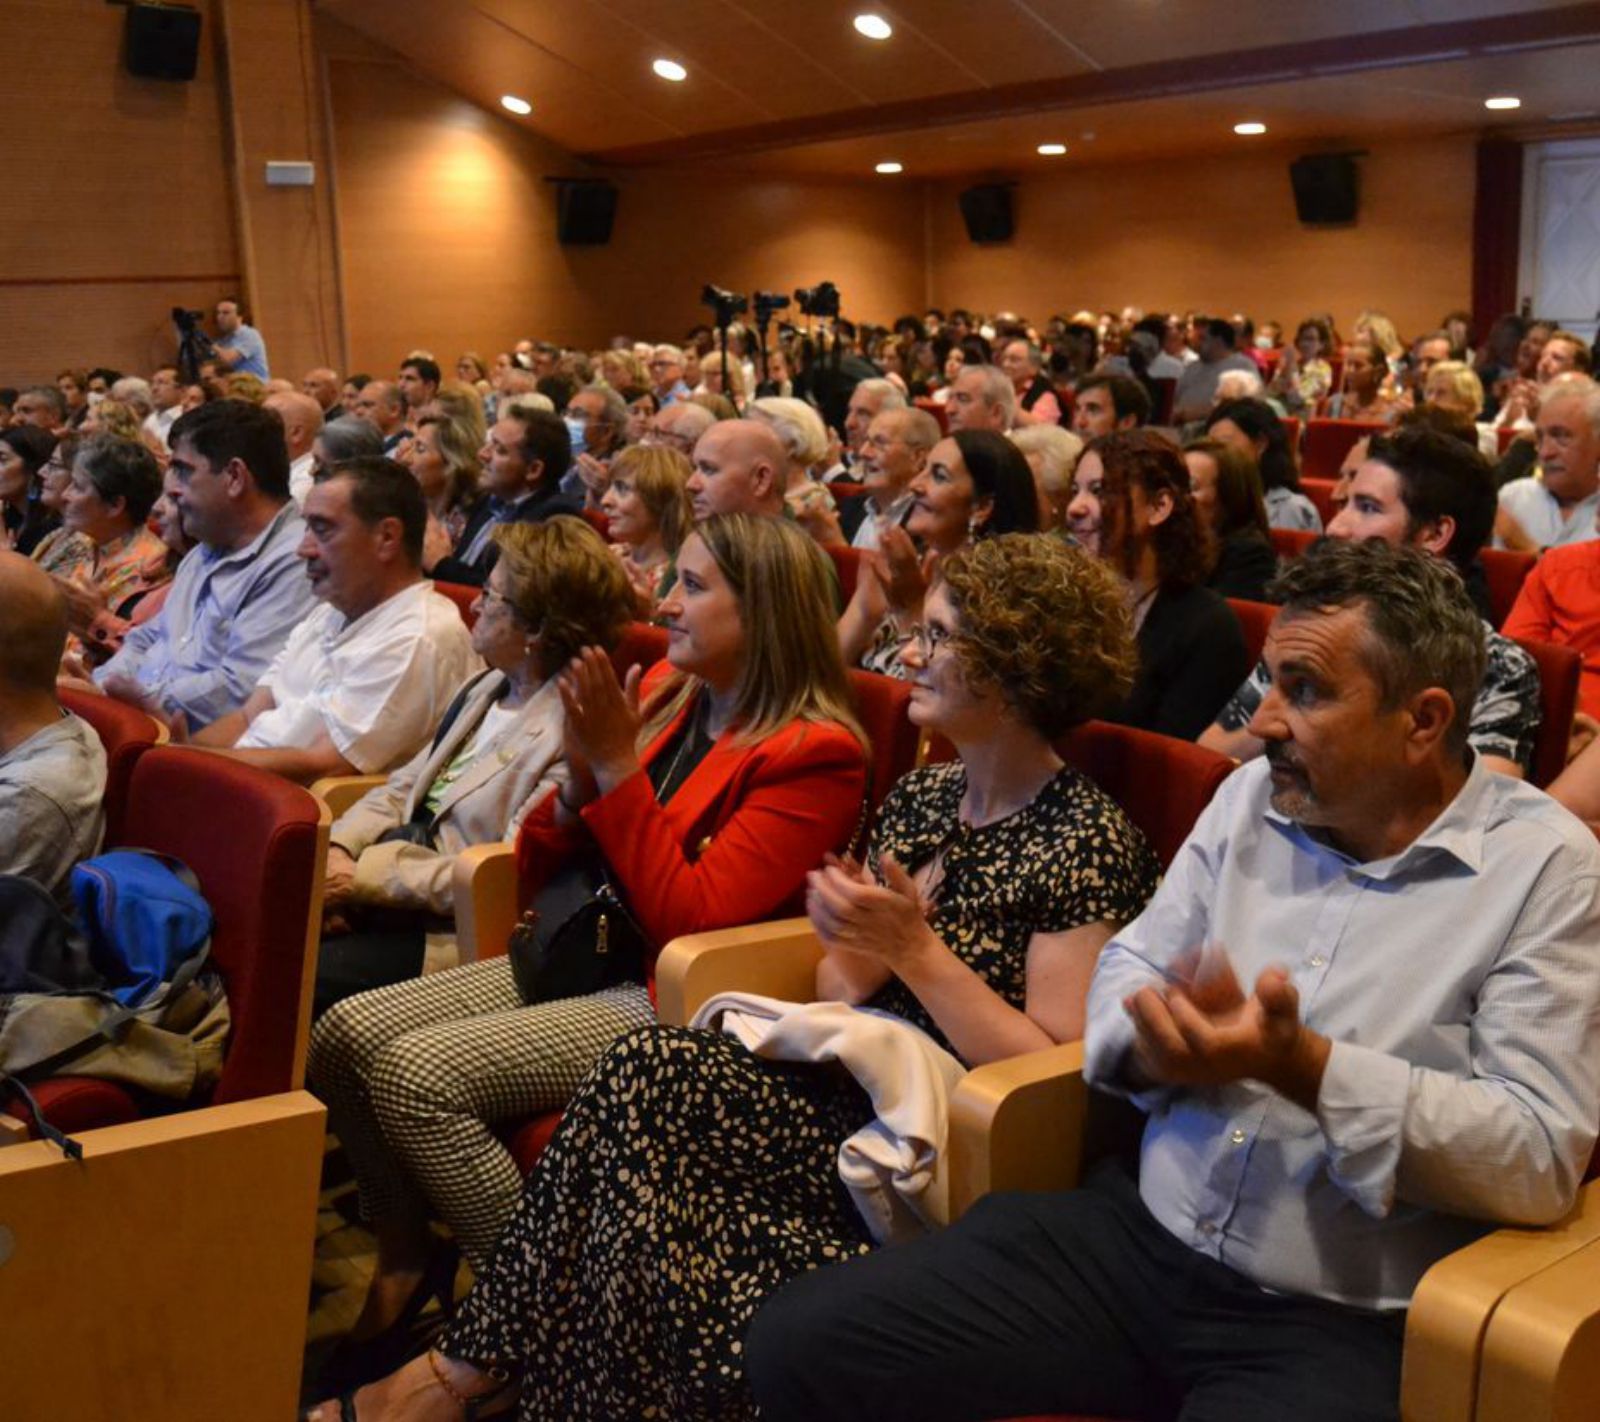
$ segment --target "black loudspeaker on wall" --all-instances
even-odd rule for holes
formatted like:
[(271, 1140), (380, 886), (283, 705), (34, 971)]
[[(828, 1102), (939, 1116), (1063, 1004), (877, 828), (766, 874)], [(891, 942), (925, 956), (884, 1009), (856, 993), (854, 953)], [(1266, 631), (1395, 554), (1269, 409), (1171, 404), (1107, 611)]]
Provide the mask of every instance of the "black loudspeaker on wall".
[(1349, 224), (1356, 220), (1358, 205), (1357, 170), (1353, 155), (1347, 154), (1323, 154), (1300, 157), (1289, 166), (1298, 219), (1304, 224), (1317, 225)]
[(139, 77), (179, 81), (193, 80), (196, 74), (202, 16), (198, 10), (185, 6), (133, 4), (126, 13), (124, 61), (128, 72)]
[(558, 189), (558, 241), (565, 245), (604, 245), (611, 237), (617, 202), (618, 189), (607, 181), (572, 181), (561, 183)]
[(975, 243), (991, 243), (1009, 241), (1013, 235), (1014, 227), (1010, 186), (1002, 184), (983, 184), (964, 190), (959, 197), (959, 204), (970, 240)]

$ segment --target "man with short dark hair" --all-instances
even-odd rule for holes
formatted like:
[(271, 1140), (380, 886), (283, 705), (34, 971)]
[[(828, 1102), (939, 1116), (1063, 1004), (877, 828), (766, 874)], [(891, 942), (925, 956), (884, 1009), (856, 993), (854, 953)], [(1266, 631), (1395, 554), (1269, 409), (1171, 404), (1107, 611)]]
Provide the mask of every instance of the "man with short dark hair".
[(401, 363), (396, 386), (405, 404), (407, 428), (414, 430), (422, 410), (436, 395), (442, 378), (439, 366), (429, 357), (411, 356)]
[(180, 374), (175, 366), (167, 365), (157, 369), (151, 376), (150, 385), (151, 412), (143, 424), (144, 429), (163, 449), (167, 449), (171, 426), (181, 414), (184, 389)]
[(1089, 375), (1079, 382), (1074, 398), (1072, 426), (1075, 433), (1087, 440), (1118, 431), (1143, 426), (1151, 415), (1150, 395), (1140, 382), (1127, 376), (1097, 373)]
[(53, 386), (36, 385), (22, 388), (13, 407), (12, 424), (17, 425), (28, 425), (50, 434), (58, 434), (65, 428), (67, 417), (66, 400), (59, 389)]
[(988, 1194), (951, 1227), (798, 1277), (766, 1302), (744, 1339), (754, 1398), (768, 1419), (993, 1418), (1045, 1413), (1346, 1422), (1398, 1419), (1404, 1314), (1425, 1271), (1498, 1224), (1550, 1225), (1571, 1209), (1600, 1121), (1600, 851), (1588, 829), (1543, 793), (1487, 770), (1468, 749), (1465, 711), (1483, 669), (1482, 623), (1441, 561), (1374, 541), (1329, 543), (1291, 564), (1279, 587), (1285, 603), (1266, 641), (1272, 684), (1251, 725), (1270, 751), (1225, 780), (1141, 915), (1100, 950), (1086, 1004), (1084, 1079), (1146, 1112), (1137, 1176), (1109, 1161), (1073, 1191)]
[(1199, 359), (1187, 367), (1178, 382), (1174, 395), (1172, 417), (1174, 424), (1203, 419), (1217, 401), (1217, 380), (1225, 370), (1240, 370), (1259, 375), (1255, 362), (1236, 351), (1236, 334), (1233, 325), (1224, 318), (1210, 318), (1205, 321), (1198, 345)]
[[(1438, 430), (1418, 425), (1373, 438), (1350, 478), (1345, 506), (1326, 528), (1330, 540), (1378, 540), (1395, 547), (1407, 546), (1449, 562), (1461, 577), (1484, 622), (1486, 672), (1465, 720), (1470, 744), (1489, 769), (1520, 779), (1529, 767), (1542, 714), (1538, 669), (1530, 654), (1508, 636), (1495, 632), (1487, 620), (1488, 596), (1478, 555), (1488, 539), (1495, 508), (1491, 470), (1477, 448)], [(1249, 729), (1271, 681), (1263, 660), (1200, 738), (1201, 745), (1245, 761), (1261, 754), (1264, 745)]]
[(273, 411), (235, 399), (208, 403), (181, 416), (173, 426), (171, 468), (180, 483), (176, 501), (183, 530), (198, 544), (182, 559), (160, 613), (127, 633), (121, 650), (93, 674), (95, 682), (110, 695), (145, 707), (165, 721), (177, 717), (189, 731), (204, 727), (242, 705), (295, 626), (312, 607), (311, 594), (296, 554), (305, 530), (288, 489), (289, 471), (282, 422)]
[(499, 554), (492, 534), (498, 525), (514, 522), (537, 522), (559, 514), (577, 514), (581, 500), (562, 492), (562, 481), (571, 464), (571, 442), (565, 422), (550, 411), (510, 401), (489, 431), (479, 457), (484, 471), (482, 487), (488, 497), (480, 503), (457, 540), (456, 552), (427, 569), (430, 576), (443, 581), (482, 587)]
[(356, 394), (353, 413), (372, 424), (383, 438), (383, 455), (393, 458), (412, 435), (407, 424), (407, 406), (404, 394), (396, 383), (372, 378)]
[(413, 756), (431, 734), (460, 685), (480, 666), (455, 603), (433, 590), (419, 569), (427, 509), (415, 477), (393, 461), (381, 458), (349, 460), (319, 477), (305, 502), (305, 534), (298, 551), (319, 607), (299, 623), (245, 704), (192, 738), (194, 742), (306, 784), (325, 775), (381, 772)]
[(215, 323), (218, 334), (214, 346), (214, 358), (229, 374), (251, 374), (266, 382), (271, 378), (264, 341), (257, 330), (248, 323), (248, 315), (238, 297), (229, 296), (218, 302), (215, 309)]

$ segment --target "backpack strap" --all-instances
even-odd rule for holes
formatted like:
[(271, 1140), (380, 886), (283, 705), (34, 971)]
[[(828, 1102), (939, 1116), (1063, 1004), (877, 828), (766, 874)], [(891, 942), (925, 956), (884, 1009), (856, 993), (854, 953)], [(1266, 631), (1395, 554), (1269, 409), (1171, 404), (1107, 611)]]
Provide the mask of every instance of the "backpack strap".
[(30, 1125), (37, 1135), (57, 1146), (68, 1159), (81, 1160), (84, 1154), (82, 1144), (68, 1136), (45, 1119), (36, 1099), (24, 1084), (15, 1076), (0, 1069), (0, 1102), (10, 1095), (18, 1096), (27, 1114)]

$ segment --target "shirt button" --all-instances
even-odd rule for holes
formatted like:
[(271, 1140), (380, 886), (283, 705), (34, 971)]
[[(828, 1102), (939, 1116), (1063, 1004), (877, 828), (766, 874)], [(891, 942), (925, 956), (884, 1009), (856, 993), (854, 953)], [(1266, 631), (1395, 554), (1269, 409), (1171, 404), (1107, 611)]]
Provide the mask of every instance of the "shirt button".
[(1215, 1226), (1209, 1222), (1204, 1222), (1199, 1225), (1199, 1233), (1208, 1238), (1215, 1234)]
[(1325, 962), (1325, 958), (1319, 954), (1313, 954), (1308, 960), (1309, 965), (1314, 968), (1320, 968), (1324, 966)]
[(1241, 1145), (1245, 1143), (1247, 1138), (1246, 1132), (1241, 1128), (1235, 1128), (1230, 1135), (1231, 1142), (1235, 1145)]

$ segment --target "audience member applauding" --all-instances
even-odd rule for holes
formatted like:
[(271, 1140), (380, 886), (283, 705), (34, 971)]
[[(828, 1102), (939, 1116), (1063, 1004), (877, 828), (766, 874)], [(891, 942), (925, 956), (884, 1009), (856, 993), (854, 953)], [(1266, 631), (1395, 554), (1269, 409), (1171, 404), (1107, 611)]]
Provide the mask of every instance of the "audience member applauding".
[(1212, 533), (1213, 557), (1206, 586), (1224, 597), (1264, 602), (1267, 586), (1276, 575), (1277, 563), (1255, 458), (1236, 444), (1210, 438), (1188, 442), (1182, 451), (1189, 474), (1191, 493), (1202, 523)]
[(911, 673), (902, 660), (921, 615), (923, 601), (941, 559), (976, 540), (1013, 532), (1037, 532), (1039, 525), (1039, 505), (1032, 474), (1022, 453), (1005, 436), (990, 430), (961, 430), (933, 446), (924, 469), (908, 485), (914, 499), (905, 525), (885, 531), (878, 553), (870, 555), (858, 578), (855, 593), (839, 622), (839, 639), (847, 662), (904, 679)]
[(428, 521), (424, 546), (423, 567), (430, 571), (449, 558), (480, 503), (479, 481), (483, 468), (478, 457), (481, 441), (475, 442), (471, 420), (442, 415), (424, 415), (399, 461), (408, 468), (420, 486), (427, 509)]
[[(1339, 540), (1379, 540), (1394, 546), (1408, 546), (1451, 563), (1468, 588), (1477, 585), (1483, 592), (1475, 604), (1482, 620), (1488, 599), (1477, 557), (1486, 541), (1494, 509), (1492, 477), (1486, 462), (1469, 443), (1434, 429), (1417, 426), (1374, 438), (1351, 477), (1349, 499), (1327, 532)], [(1539, 674), (1531, 656), (1507, 636), (1498, 634), (1484, 621), (1485, 673), (1470, 707), (1464, 708), (1469, 743), (1488, 768), (1520, 778), (1530, 763), (1541, 713)], [(1200, 743), (1244, 761), (1261, 754), (1263, 743), (1249, 728), (1272, 683), (1266, 661), (1261, 661), (1203, 736)]]
[[(618, 1039), (590, 1074), (527, 1186), (504, 1240), (434, 1354), (359, 1398), (380, 1421), (437, 1368), (462, 1395), (499, 1390), (506, 1374), (520, 1375), (520, 1415), (590, 1421), (637, 1416), (734, 1418), (752, 1416), (742, 1342), (754, 1309), (788, 1279), (871, 1248), (873, 1236), (839, 1181), (839, 1145), (873, 1119), (872, 1100), (837, 1066), (763, 1060), (723, 1031), (647, 1027)], [(812, 875), (807, 907), (824, 949), (815, 989), (841, 1019), (855, 1003), (914, 1026), (966, 1063), (980, 1064), (1078, 1038), (1096, 954), (1114, 931), (1139, 913), (1154, 887), (1159, 866), (1117, 807), (1052, 749), (1056, 737), (1127, 690), (1135, 657), (1117, 580), (1060, 542), (1014, 535), (985, 541), (948, 558), (915, 637), (913, 719), (956, 743), (961, 761), (912, 772), (889, 796), (876, 829), (867, 871), (846, 859)]]
[(1210, 413), (1205, 424), (1206, 434), (1247, 454), (1255, 460), (1261, 484), (1269, 526), (1321, 532), (1322, 520), (1314, 504), (1300, 491), (1299, 478), (1286, 426), (1266, 402), (1255, 398), (1225, 400)]
[[(85, 535), (62, 526), (67, 495), (72, 479), (72, 464), (80, 441), (76, 434), (70, 434), (57, 441), (39, 473), (37, 503), (48, 523), (49, 531), (36, 543), (30, 557), (48, 573), (69, 579), (91, 559), (93, 549)], [(0, 448), (0, 463), (4, 462), (4, 451)]]
[[(536, 911), (570, 913), (574, 888), (608, 877), (647, 939), (645, 976), (653, 974), (653, 952), (678, 935), (774, 917), (797, 909), (807, 872), (846, 846), (861, 814), (867, 768), (833, 628), (827, 555), (786, 520), (733, 515), (710, 518), (686, 541), (679, 558), (679, 591), (662, 606), (671, 634), (668, 662), (620, 686), (603, 651), (590, 648), (562, 674), (569, 784), (530, 813), (518, 844), (525, 894)], [(428, 1274), (428, 1205), (443, 1216), (477, 1269), (485, 1269), (522, 1190), (521, 1175), (494, 1127), (566, 1105), (581, 1079), (616, 1036), (653, 1018), (647, 983), (628, 983), (584, 997), (527, 1004), (503, 955), (347, 1000), (331, 1009), (314, 1032), (309, 1073), (356, 1168), (364, 1213), (379, 1234), (379, 1270), (352, 1339), (372, 1339), (416, 1309), (410, 1297), (454, 1273)], [(345, 1374), (375, 1375), (397, 1359), (381, 1340), (359, 1350)]]
[(1102, 437), (1088, 444), (1074, 472), (1074, 496), (1067, 510), (1070, 530), (1080, 543), (1122, 575), (1132, 607), (1139, 650), (1139, 671), (1129, 698), (1110, 714), (1110, 719), (1183, 739), (1194, 739), (1208, 724), (1249, 668), (1240, 627), (1224, 599), (1204, 586), (1211, 560), (1210, 539), (1189, 490), (1189, 474), (1176, 444), (1151, 431), (1137, 430)]
[(863, 492), (842, 500), (839, 510), (840, 535), (858, 549), (873, 550), (881, 547), (883, 536), (890, 528), (903, 527), (910, 514), (913, 498), (909, 485), (925, 466), (930, 452), (941, 437), (937, 420), (925, 411), (902, 405), (886, 408), (870, 420), (856, 452), (853, 472), (859, 471)]
[(106, 777), (106, 758), (97, 734), (83, 720), (64, 712), (56, 696), (56, 680), (68, 633), (67, 607), (55, 580), (18, 553), (0, 551), (0, 826), (0, 873), (20, 875), (36, 882), (66, 907), (70, 869), (99, 849), (103, 826), (102, 801)]
[(0, 546), (30, 557), (42, 541), (60, 525), (60, 518), (42, 503), (43, 472), (57, 444), (56, 436), (32, 424), (21, 423), (0, 431)]
[(107, 435), (91, 435), (78, 446), (64, 502), (63, 527), (84, 537), (89, 547), (89, 557), (61, 582), (74, 638), (69, 647), (86, 653), (91, 662), (103, 661), (118, 645), (138, 600), (171, 579), (173, 565), (169, 545), (147, 526), (147, 520), (162, 491), (162, 472), (155, 458), (142, 443)]
[(1303, 418), (1315, 413), (1332, 388), (1332, 369), (1328, 357), (1333, 349), (1332, 335), (1326, 324), (1316, 318), (1308, 318), (1298, 327), (1293, 345), (1285, 348), (1283, 356), (1268, 388), (1290, 414)]
[(161, 614), (126, 635), (121, 651), (94, 673), (94, 681), (109, 694), (143, 706), (164, 720), (177, 716), (191, 733), (241, 708), (313, 600), (297, 551), (306, 530), (288, 493), (288, 463), (281, 422), (275, 413), (241, 401), (221, 400), (187, 413), (172, 426), (172, 470), (177, 474), (179, 514), (189, 535), (200, 544), (181, 563)]
[(563, 491), (580, 499), (586, 508), (599, 509), (609, 478), (608, 467), (627, 442), (628, 410), (621, 396), (606, 384), (589, 384), (576, 391), (568, 401), (563, 416), (568, 429), (574, 462), (563, 482)]
[(1531, 553), (1597, 538), (1597, 519), (1600, 515), (1600, 386), (1584, 375), (1565, 375), (1540, 388), (1535, 449), (1541, 468), (1528, 476), (1511, 480), (1500, 488), (1500, 509), (1495, 525), (1495, 546)]
[(352, 993), (415, 977), (422, 971), (427, 925), (451, 915), (454, 856), (469, 845), (513, 839), (528, 811), (568, 779), (562, 758), (563, 720), (555, 675), (586, 646), (614, 647), (632, 614), (632, 599), (621, 571), (597, 534), (580, 520), (564, 517), (542, 523), (510, 525), (496, 533), (502, 553), (481, 594), (471, 645), (490, 668), (460, 690), (428, 746), (334, 823), (330, 839), (323, 939), (318, 961), (315, 1013)]
[(1491, 773), (1468, 751), (1466, 714), (1482, 671), (1481, 621), (1440, 561), (1370, 543), (1339, 543), (1291, 564), (1268, 648), (1272, 685), (1252, 724), (1272, 751), (1226, 780), (1141, 917), (1101, 952), (1089, 998), (1084, 1064), (1091, 1085), (1129, 1097), (1148, 1113), (1136, 1181), (1112, 1161), (1070, 1193), (990, 1195), (947, 1231), (801, 1278), (765, 1307), (744, 1342), (756, 1398), (769, 1422), (1038, 1414), (1341, 1419), (1398, 1418), (1404, 1312), (1428, 1267), (1499, 1224), (1553, 1224), (1571, 1208), (1600, 1120), (1599, 851), (1591, 834), (1543, 794)]
[(609, 532), (642, 612), (649, 617), (675, 581), (677, 554), (695, 519), (687, 484), (693, 469), (688, 460), (674, 449), (658, 446), (623, 448), (610, 467), (611, 479), (600, 507), (609, 521)]

